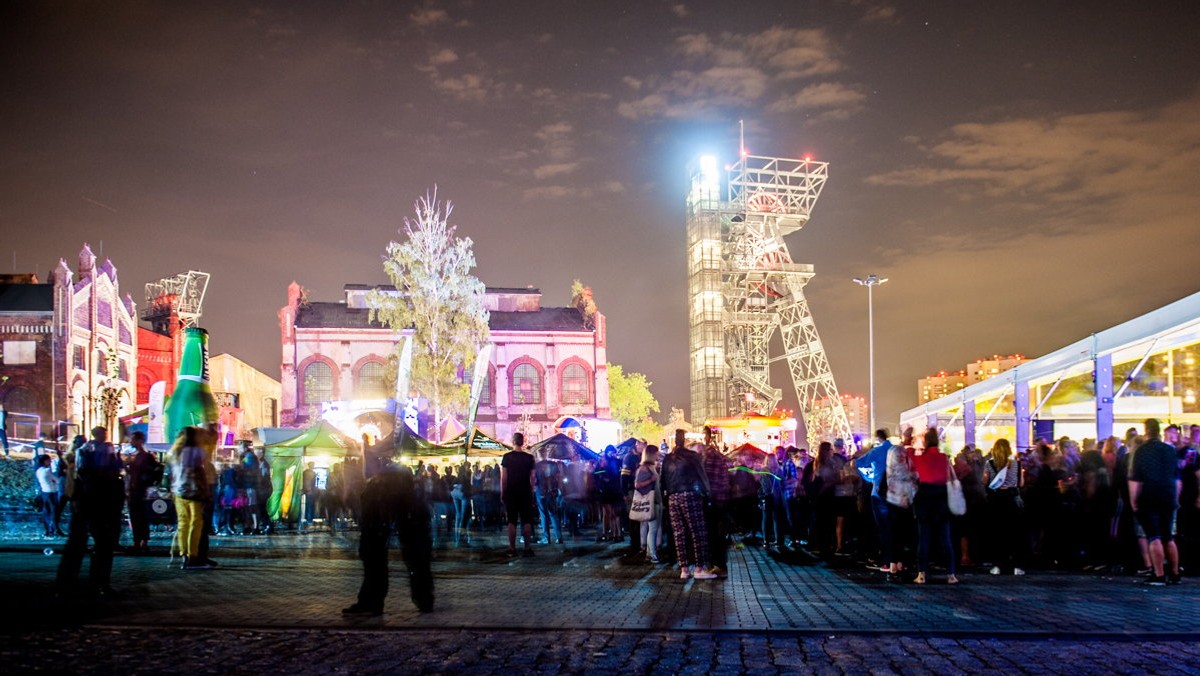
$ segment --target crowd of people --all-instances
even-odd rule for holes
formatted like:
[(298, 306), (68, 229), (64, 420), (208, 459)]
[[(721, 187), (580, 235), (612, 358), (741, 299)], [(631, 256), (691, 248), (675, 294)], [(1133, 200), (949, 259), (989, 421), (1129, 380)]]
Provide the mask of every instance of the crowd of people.
[[(1021, 575), (1032, 568), (1137, 573), (1153, 586), (1179, 583), (1186, 563), (1200, 555), (1200, 425), (1185, 429), (1150, 419), (1121, 438), (1039, 440), (1026, 452), (1016, 452), (1006, 438), (997, 440), (986, 452), (970, 445), (951, 453), (934, 427), (919, 435), (906, 428), (897, 444), (881, 429), (871, 444), (854, 451), (839, 439), (820, 443), (814, 452), (792, 446), (764, 452), (753, 447), (719, 448), (707, 428), (704, 441), (689, 445), (681, 429), (670, 449), (641, 441), (623, 453), (611, 445), (598, 457), (555, 458), (526, 451), (522, 435), (514, 435), (515, 449), (496, 462), (467, 461), (443, 468), (421, 462), (407, 469), (412, 504), (418, 506), (432, 548), (468, 544), (473, 533), (508, 532), (508, 556), (534, 556), (536, 545), (578, 543), (588, 529), (597, 542), (626, 542), (650, 564), (676, 562), (682, 578), (708, 579), (725, 576), (730, 545), (762, 546), (781, 554), (794, 553), (827, 559), (837, 565), (867, 564), (891, 580), (926, 584), (936, 570), (954, 585), (963, 571)], [(235, 459), (214, 463), (215, 432), (187, 427), (163, 459), (145, 448), (145, 436), (135, 432), (128, 440), (133, 452), (120, 454), (99, 426), (88, 440), (78, 436), (69, 452), (46, 453), (34, 459), (43, 531), (48, 537), (68, 537), (58, 575), (63, 586), (74, 584), (90, 537), (94, 541), (91, 577), (96, 589), (107, 589), (112, 556), (127, 516), (133, 554), (149, 550), (151, 501), (169, 481), (176, 519), (174, 543), (186, 570), (216, 566), (208, 554), (208, 535), (270, 533), (272, 526), (266, 508), (272, 490), (270, 462), (244, 441)], [(364, 462), (352, 456), (330, 468), (321, 483), (311, 462), (303, 473), (303, 524), (322, 518), (331, 530), (366, 524)], [(69, 534), (59, 527), (67, 504), (71, 504)]]
[[(907, 428), (896, 444), (880, 429), (871, 443), (853, 451), (841, 439), (820, 443), (814, 453), (798, 447), (778, 447), (768, 453), (749, 446), (732, 451), (718, 448), (709, 430), (704, 441), (689, 446), (681, 430), (669, 452), (641, 441), (624, 455), (609, 446), (599, 459), (534, 457), (519, 444), (496, 466), (464, 463), (444, 470), (419, 463), (414, 469), (416, 495), (428, 506), (434, 547), (459, 542), (471, 528), (509, 528), (509, 555), (533, 555), (535, 544), (562, 544), (564, 536), (578, 539), (582, 525), (594, 526), (596, 541), (627, 541), (650, 562), (677, 561), (682, 576), (704, 578), (724, 576), (729, 545), (764, 546), (779, 553), (800, 552), (843, 565), (867, 564), (892, 580), (927, 584), (935, 567), (954, 585), (962, 572), (1024, 575), (1027, 569), (1137, 573), (1153, 585), (1178, 583), (1182, 576), (1180, 561), (1196, 560), (1200, 538), (1200, 426), (1159, 428), (1158, 420), (1147, 420), (1143, 431), (1131, 428), (1123, 439), (1039, 441), (1027, 452), (1015, 452), (1008, 439), (999, 439), (986, 451), (969, 445), (953, 453), (933, 427), (919, 435)], [(517, 551), (518, 525), (524, 535), (524, 549)]]

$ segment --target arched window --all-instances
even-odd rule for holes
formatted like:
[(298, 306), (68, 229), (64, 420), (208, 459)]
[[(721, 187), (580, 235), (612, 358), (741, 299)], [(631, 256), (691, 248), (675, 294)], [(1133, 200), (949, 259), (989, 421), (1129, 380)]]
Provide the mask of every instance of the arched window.
[(382, 399), (388, 396), (385, 380), (384, 364), (376, 361), (370, 361), (365, 363), (359, 368), (357, 397), (363, 399)]
[(534, 365), (527, 363), (521, 363), (513, 370), (511, 399), (513, 404), (517, 405), (526, 404), (540, 404), (542, 400), (542, 391), (541, 374)]
[(98, 350), (95, 359), (95, 373), (98, 375), (108, 375), (108, 355), (102, 350)]
[(306, 367), (303, 374), (301, 405), (314, 405), (332, 400), (333, 391), (333, 377), (332, 370), (328, 364), (317, 360)]
[(589, 403), (589, 391), (587, 371), (580, 363), (570, 363), (561, 370), (561, 403), (565, 405), (585, 405)]

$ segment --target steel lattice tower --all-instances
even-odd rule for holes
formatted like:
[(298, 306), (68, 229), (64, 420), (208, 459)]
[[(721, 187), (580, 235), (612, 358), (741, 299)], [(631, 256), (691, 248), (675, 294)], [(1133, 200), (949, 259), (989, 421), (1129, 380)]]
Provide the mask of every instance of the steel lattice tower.
[[(828, 163), (745, 155), (728, 170), (727, 201), (722, 200), (721, 173), (714, 157), (703, 157), (691, 170), (687, 209), (687, 235), (691, 401), (691, 416), (695, 422), (750, 411), (770, 414), (781, 401), (781, 390), (770, 385), (770, 362), (786, 358), (811, 444), (837, 437), (852, 439), (848, 420), (803, 291), (815, 272), (812, 265), (794, 263), (783, 238), (804, 226), (827, 178)], [(770, 340), (779, 329), (785, 354), (770, 358)]]

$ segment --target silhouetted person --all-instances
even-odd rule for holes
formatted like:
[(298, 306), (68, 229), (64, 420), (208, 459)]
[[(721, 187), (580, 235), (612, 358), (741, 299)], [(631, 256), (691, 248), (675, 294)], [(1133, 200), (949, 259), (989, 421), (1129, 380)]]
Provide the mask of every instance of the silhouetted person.
[(412, 601), (421, 612), (433, 611), (434, 588), (430, 564), (432, 550), (429, 509), (417, 496), (413, 474), (406, 468), (389, 467), (366, 481), (361, 496), (361, 511), (359, 556), (363, 563), (364, 575), (357, 602), (342, 611), (345, 616), (368, 617), (381, 615), (388, 590), (388, 540), (393, 527), (397, 533), (408, 572)]
[(110, 585), (113, 553), (121, 528), (121, 514), (125, 498), (125, 489), (122, 477), (123, 463), (113, 445), (107, 441), (106, 427), (97, 427), (92, 430), (92, 439), (79, 449), (76, 462), (77, 476), (74, 489), (72, 514), (69, 529), (69, 535), (57, 573), (57, 582), (60, 592), (70, 592), (75, 587), (89, 535), (94, 542), (89, 573), (89, 579), (95, 591), (103, 595), (113, 594)]
[(149, 514), (147, 491), (158, 484), (162, 477), (163, 468), (154, 455), (145, 449), (146, 434), (140, 431), (134, 431), (129, 440), (135, 451), (128, 469), (128, 486), (127, 505), (133, 540), (132, 551), (142, 553), (147, 552), (150, 535)]

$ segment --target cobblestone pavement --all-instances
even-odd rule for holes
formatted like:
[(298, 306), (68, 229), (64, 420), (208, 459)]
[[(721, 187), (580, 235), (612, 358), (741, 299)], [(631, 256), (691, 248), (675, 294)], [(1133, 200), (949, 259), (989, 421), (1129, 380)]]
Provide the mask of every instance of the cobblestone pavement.
[(118, 556), (113, 581), (121, 596), (98, 601), (54, 599), (52, 582), (58, 554), (42, 555), (39, 542), (6, 543), (0, 551), (0, 595), (7, 607), (0, 636), (0, 664), (23, 672), (41, 667), (102, 672), (175, 670), (180, 673), (281, 672), (487, 673), (491, 671), (701, 673), (1015, 673), (1200, 673), (1200, 633), (1195, 620), (1200, 603), (1200, 581), (1191, 578), (1178, 587), (1146, 588), (1126, 577), (1038, 574), (1021, 578), (966, 574), (960, 586), (892, 584), (862, 567), (831, 568), (802, 557), (779, 558), (756, 547), (732, 550), (727, 580), (681, 581), (676, 568), (643, 564), (620, 545), (580, 543), (567, 547), (540, 546), (536, 557), (507, 560), (497, 537), (477, 539), (469, 547), (441, 550), (435, 565), (436, 611), (427, 615), (414, 611), (397, 562), (385, 616), (370, 620), (343, 620), (338, 611), (354, 599), (360, 567), (353, 557), (354, 536), (315, 534), (217, 540), (214, 554), (223, 564), (212, 571), (178, 571), (165, 556)]
[(583, 631), (518, 632), (506, 631), (426, 630), (387, 634), (357, 630), (86, 629), (14, 637), (0, 635), (0, 662), (8, 673), (69, 670), (74, 673), (175, 674), (378, 673), (417, 674), (743, 674), (992, 674), (1195, 674), (1200, 663), (1200, 641), (1137, 643), (1096, 639), (1043, 640), (839, 635), (804, 636), (787, 633), (738, 633)]

